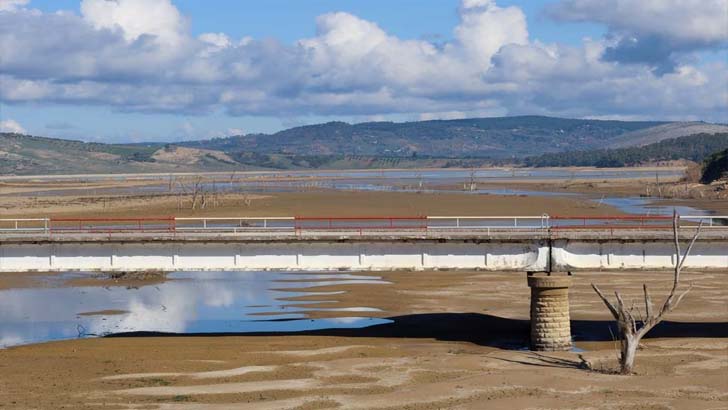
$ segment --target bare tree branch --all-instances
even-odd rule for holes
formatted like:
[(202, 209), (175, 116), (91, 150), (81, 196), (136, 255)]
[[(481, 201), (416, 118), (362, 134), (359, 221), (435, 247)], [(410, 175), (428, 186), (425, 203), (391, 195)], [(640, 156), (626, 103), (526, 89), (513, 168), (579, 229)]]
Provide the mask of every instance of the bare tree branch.
[(610, 311), (614, 317), (614, 318), (618, 320), (620, 316), (620, 315), (617, 309), (603, 294), (600, 290), (595, 284), (591, 284), (592, 287)]
[[(677, 307), (692, 288), (692, 286), (675, 298), (680, 282), (680, 273), (700, 234), (703, 224), (699, 224), (684, 254), (681, 253), (679, 237), (679, 215), (674, 211), (673, 216), (673, 235), (676, 257), (673, 280), (673, 286), (656, 316), (653, 304), (647, 285), (643, 284), (645, 315), (633, 304), (628, 308), (618, 291), (614, 292), (617, 300), (616, 306), (608, 300), (596, 285), (592, 283), (592, 287), (608, 308), (616, 320), (619, 333), (621, 354), (620, 358), (621, 374), (629, 374), (633, 372), (635, 356), (641, 339), (654, 327), (662, 321), (665, 315)], [(639, 326), (633, 313), (634, 311), (641, 318)]]
[(688, 289), (680, 295), (676, 301), (673, 306), (673, 308), (676, 308), (684, 297), (692, 290), (693, 286), (693, 284), (691, 283)]
[[(681, 259), (681, 252), (679, 240), (679, 234), (678, 229), (679, 221), (679, 217), (676, 210), (673, 210), (673, 219), (672, 223), (673, 233), (674, 246), (676, 250), (676, 259), (675, 266), (678, 267), (682, 266)], [(674, 277), (674, 282), (676, 281)]]
[[(691, 252), (694, 245), (697, 240), (697, 239), (701, 232), (703, 225), (703, 221), (701, 220), (698, 226), (694, 235), (691, 240), (683, 258), (682, 259), (679, 265), (680, 270), (683, 266), (687, 258), (687, 257)], [(678, 274), (679, 276), (679, 271)]]
[(646, 312), (646, 321), (651, 321), (654, 319), (653, 316), (653, 306), (650, 294), (649, 293), (648, 288), (646, 284), (643, 284), (644, 299)]

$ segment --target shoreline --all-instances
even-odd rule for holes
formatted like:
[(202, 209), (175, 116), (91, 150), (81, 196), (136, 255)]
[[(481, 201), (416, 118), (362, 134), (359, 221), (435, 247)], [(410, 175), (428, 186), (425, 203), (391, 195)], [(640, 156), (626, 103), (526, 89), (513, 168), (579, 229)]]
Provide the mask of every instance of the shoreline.
[[(724, 353), (728, 347), (725, 272), (685, 272), (699, 287), (645, 340), (637, 361), (637, 375), (629, 377), (608, 374), (617, 364), (607, 326), (613, 320), (589, 286), (593, 282), (620, 289), (627, 299), (640, 295), (642, 282), (648, 283), (659, 301), (668, 289), (671, 272), (579, 272), (570, 293), (572, 308), (572, 331), (582, 352), (533, 353), (516, 349), (528, 338), (529, 291), (524, 275), (498, 272), (455, 271), (374, 272), (391, 284), (336, 285), (309, 289), (346, 292), (334, 296), (337, 306), (370, 306), (380, 308), (395, 323), (359, 329), (339, 329), (289, 333), (194, 335), (163, 335), (139, 334), (107, 338), (77, 339), (0, 349), (0, 362), (4, 377), (0, 379), (0, 403), (13, 403), (20, 408), (54, 409), (63, 406), (75, 408), (159, 408), (169, 410), (242, 408), (247, 409), (305, 408), (315, 410), (347, 408), (386, 409), (409, 407), (424, 409), (532, 408), (546, 405), (559, 408), (580, 408), (585, 403), (597, 403), (596, 408), (655, 406), (689, 408), (718, 408), (727, 401), (725, 375), (728, 368)], [(583, 358), (598, 370), (590, 372), (579, 367)], [(321, 317), (336, 317), (340, 313), (320, 312)]]
[(64, 179), (75, 180), (87, 178), (101, 178), (106, 177), (114, 179), (122, 177), (127, 178), (141, 177), (139, 178), (160, 177), (165, 178), (170, 176), (203, 176), (208, 175), (213, 176), (246, 175), (290, 173), (288, 174), (305, 173), (313, 174), (359, 172), (369, 173), (388, 172), (449, 171), (514, 170), (563, 170), (586, 171), (652, 171), (675, 170), (683, 170), (688, 166), (666, 166), (626, 167), (610, 168), (588, 167), (520, 167), (494, 166), (492, 167), (466, 168), (392, 168), (370, 169), (302, 169), (280, 170), (264, 170), (189, 172), (165, 172), (104, 174), (52, 174), (30, 175), (0, 175), (0, 181), (6, 181), (30, 179), (41, 179), (53, 180)]

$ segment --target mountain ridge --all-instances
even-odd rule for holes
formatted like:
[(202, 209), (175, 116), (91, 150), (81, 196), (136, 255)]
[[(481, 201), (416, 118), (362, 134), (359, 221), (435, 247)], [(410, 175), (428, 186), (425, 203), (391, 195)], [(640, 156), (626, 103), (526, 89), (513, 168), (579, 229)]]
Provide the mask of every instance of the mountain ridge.
[(109, 144), (5, 133), (0, 133), (0, 174), (26, 175), (58, 173), (188, 172), (269, 169), (431, 167), (472, 167), (499, 164), (522, 164), (524, 159), (538, 155), (603, 149), (632, 135), (635, 144), (701, 129), (721, 130), (728, 127), (722, 124), (652, 121), (627, 121), (571, 119), (535, 116), (520, 116), (407, 122), (370, 122), (355, 124), (333, 122), (296, 127), (271, 134), (253, 134), (175, 143), (145, 143)]
[(228, 151), (244, 148), (250, 152), (298, 155), (361, 155), (406, 157), (414, 154), (428, 156), (459, 157), (502, 158), (529, 156), (537, 153), (567, 150), (577, 143), (585, 144), (589, 147), (599, 147), (605, 138), (613, 138), (625, 133), (666, 124), (660, 121), (629, 121), (572, 119), (537, 116), (516, 116), (404, 122), (369, 122), (354, 124), (342, 122), (332, 122), (296, 127), (269, 134), (251, 134), (200, 141), (188, 141), (175, 144), (192, 147)]

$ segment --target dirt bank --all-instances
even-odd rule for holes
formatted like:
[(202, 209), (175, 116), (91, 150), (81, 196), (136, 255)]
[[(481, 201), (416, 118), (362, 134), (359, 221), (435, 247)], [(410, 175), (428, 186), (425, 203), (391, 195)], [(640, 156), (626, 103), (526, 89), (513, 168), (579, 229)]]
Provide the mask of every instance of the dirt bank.
[[(348, 290), (337, 297), (339, 305), (379, 307), (396, 322), (366, 329), (311, 332), (307, 334), (207, 337), (135, 337), (76, 340), (0, 350), (0, 407), (12, 409), (104, 408), (109, 409), (480, 409), (586, 408), (621, 409), (716, 409), (728, 406), (728, 289), (725, 284), (726, 272), (685, 273), (685, 279), (696, 284), (682, 306), (645, 341), (637, 362), (638, 375), (630, 377), (586, 371), (577, 353), (536, 354), (516, 349), (524, 343), (528, 327), (528, 290), (522, 273), (452, 272), (400, 272), (378, 273), (393, 284), (329, 287), (325, 290)], [(647, 281), (653, 289), (653, 299), (659, 299), (669, 284), (670, 273), (631, 272), (579, 273), (571, 294), (573, 331), (584, 351), (583, 358), (599, 368), (612, 368), (616, 358), (608, 328), (608, 314), (589, 288), (591, 281), (601, 284), (606, 292), (618, 287), (630, 298), (639, 295), (641, 282)]]
[(174, 195), (118, 196), (98, 197), (94, 196), (12, 197), (0, 197), (0, 216), (7, 218), (56, 216), (77, 217), (101, 216), (105, 217), (156, 216), (170, 215), (183, 216), (402, 216), (425, 215), (539, 215), (544, 214), (617, 215), (621, 213), (615, 208), (596, 204), (588, 200), (565, 197), (541, 197), (537, 198), (516, 196), (421, 193), (319, 191), (313, 192), (279, 193), (264, 195), (250, 195), (236, 194), (220, 195), (204, 209), (190, 210), (190, 196), (178, 197)]

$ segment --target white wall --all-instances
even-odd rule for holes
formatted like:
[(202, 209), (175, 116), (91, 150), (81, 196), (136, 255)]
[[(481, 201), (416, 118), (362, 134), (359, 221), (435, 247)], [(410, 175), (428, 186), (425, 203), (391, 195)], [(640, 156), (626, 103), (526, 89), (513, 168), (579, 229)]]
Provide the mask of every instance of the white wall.
[[(562, 270), (595, 269), (668, 269), (674, 266), (676, 259), (674, 245), (671, 241), (629, 242), (616, 241), (598, 242), (572, 241), (556, 240), (553, 245), (554, 268)], [(697, 242), (694, 247), (684, 266), (691, 268), (728, 268), (728, 242)], [(681, 250), (684, 254), (687, 245), (683, 245)]]
[(116, 243), (73, 243), (0, 245), (0, 272), (37, 271), (66, 271), (81, 270), (85, 271), (184, 270), (251, 270), (274, 269), (309, 270), (337, 270), (341, 269), (360, 270), (421, 269), (434, 268), (506, 270), (537, 270), (546, 268), (548, 249), (537, 241), (519, 244), (501, 243), (480, 244), (461, 242), (440, 243), (426, 242), (342, 242), (320, 243), (316, 242), (226, 243), (153, 243), (136, 244)]
[[(547, 269), (549, 249), (541, 239), (520, 243), (505, 243), (501, 242), (475, 243), (454, 241), (441, 243), (421, 241), (403, 242), (344, 242), (194, 243), (175, 242), (169, 243), (48, 243), (0, 245), (0, 272), (55, 271), (216, 270), (333, 270), (450, 269), (470, 269), (526, 271)], [(596, 242), (556, 240), (553, 251), (553, 268), (564, 270), (595, 269), (664, 269), (672, 267), (675, 259), (672, 243), (668, 241), (654, 242), (622, 242), (618, 241)], [(698, 242), (685, 267), (698, 268), (728, 268), (728, 242)]]

